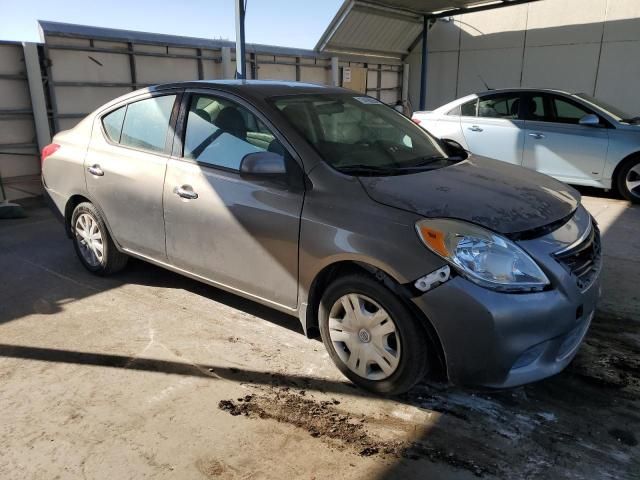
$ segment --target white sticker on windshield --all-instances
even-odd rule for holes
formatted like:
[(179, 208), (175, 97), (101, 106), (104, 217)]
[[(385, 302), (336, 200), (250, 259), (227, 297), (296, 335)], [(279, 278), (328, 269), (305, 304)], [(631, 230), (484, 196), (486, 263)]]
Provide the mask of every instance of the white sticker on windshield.
[(364, 104), (382, 104), (382, 102), (378, 101), (378, 100), (371, 97), (354, 97), (354, 99)]

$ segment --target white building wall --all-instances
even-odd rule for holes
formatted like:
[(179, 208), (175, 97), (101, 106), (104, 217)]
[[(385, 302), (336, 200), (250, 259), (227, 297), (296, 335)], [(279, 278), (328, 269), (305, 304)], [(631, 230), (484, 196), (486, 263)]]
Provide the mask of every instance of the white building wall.
[[(440, 20), (429, 30), (428, 47), (427, 109), (432, 109), (454, 99), (470, 93), (486, 90), (485, 83), (492, 88), (524, 87), (543, 88), (557, 88), (588, 93), (636, 114), (640, 114), (640, 96), (637, 91), (640, 74), (640, 0), (544, 0), (539, 2), (455, 17), (451, 22)], [(418, 109), (419, 102), (421, 45), (419, 43), (407, 59), (411, 66), (410, 98), (413, 108)]]

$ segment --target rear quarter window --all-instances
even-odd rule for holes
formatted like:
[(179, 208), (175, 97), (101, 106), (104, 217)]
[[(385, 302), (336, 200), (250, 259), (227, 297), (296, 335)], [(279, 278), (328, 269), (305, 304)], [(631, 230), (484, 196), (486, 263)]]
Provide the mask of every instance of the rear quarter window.
[(153, 152), (164, 152), (171, 114), (176, 96), (171, 94), (163, 96), (154, 97), (128, 104), (119, 144)]
[(113, 111), (102, 117), (102, 122), (104, 129), (107, 136), (110, 140), (117, 143), (119, 142), (126, 110), (126, 106), (123, 106), (114, 111)]
[(467, 102), (460, 107), (460, 114), (463, 116), (471, 117), (475, 117), (476, 115), (477, 99), (474, 99), (474, 100)]

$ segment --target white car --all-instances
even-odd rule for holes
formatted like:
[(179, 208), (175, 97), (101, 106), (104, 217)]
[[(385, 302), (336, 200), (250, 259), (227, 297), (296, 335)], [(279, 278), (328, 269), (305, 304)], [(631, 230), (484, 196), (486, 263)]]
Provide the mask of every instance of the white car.
[(456, 100), (429, 112), (414, 112), (412, 120), (442, 140), (453, 140), (472, 153), (523, 166), (551, 176), (567, 183), (616, 190), (633, 203), (640, 203), (640, 118), (630, 115), (585, 94), (575, 94), (554, 90), (509, 89), (473, 94)]

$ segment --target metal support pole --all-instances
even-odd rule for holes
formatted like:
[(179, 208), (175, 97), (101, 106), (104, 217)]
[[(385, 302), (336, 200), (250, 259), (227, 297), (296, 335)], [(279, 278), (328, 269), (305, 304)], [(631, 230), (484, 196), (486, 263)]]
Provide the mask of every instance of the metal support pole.
[(337, 57), (331, 57), (331, 66), (332, 82), (332, 86), (340, 86), (339, 69), (339, 58)]
[(246, 79), (246, 70), (245, 47), (245, 0), (236, 0), (236, 77), (239, 79)]
[(221, 47), (222, 67), (222, 79), (232, 79), (234, 75), (234, 71), (232, 66), (231, 55), (231, 47)]
[(43, 84), (37, 45), (30, 42), (23, 42), (23, 52), (26, 69), (33, 116), (38, 146), (39, 151), (51, 142), (51, 135), (47, 112), (47, 107)]
[(130, 77), (131, 79), (132, 89), (134, 92), (137, 88), (137, 80), (136, 65), (135, 58), (134, 47), (132, 42), (128, 42), (127, 47), (129, 54)]
[(198, 58), (197, 61), (198, 77), (199, 81), (204, 79), (204, 69), (202, 57), (202, 49), (196, 49)]
[(406, 63), (403, 65), (402, 78), (402, 86), (401, 101), (408, 101), (409, 97), (409, 90), (410, 68), (410, 64)]
[(250, 53), (251, 78), (251, 79), (255, 79), (254, 80), (258, 78), (258, 66), (257, 55), (254, 53)]
[(421, 79), (420, 94), (419, 109), (422, 111), (426, 109), (427, 78), (428, 47), (427, 40), (428, 30), (428, 26), (429, 18), (425, 15), (423, 18), (422, 47), (421, 58)]

